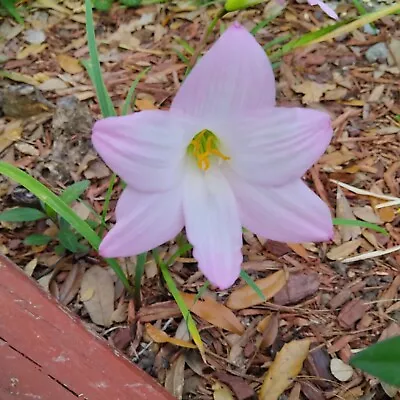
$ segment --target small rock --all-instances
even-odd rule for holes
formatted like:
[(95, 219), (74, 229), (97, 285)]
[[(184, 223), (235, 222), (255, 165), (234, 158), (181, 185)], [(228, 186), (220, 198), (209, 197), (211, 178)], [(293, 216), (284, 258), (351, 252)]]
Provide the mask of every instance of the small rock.
[(26, 30), (24, 35), (27, 42), (31, 44), (41, 44), (45, 41), (46, 37), (45, 33), (41, 30), (28, 29), (30, 30)]
[(383, 63), (387, 60), (389, 52), (387, 47), (385, 43), (381, 42), (372, 46), (366, 51), (365, 55), (367, 60), (371, 63), (377, 62)]
[(350, 380), (353, 374), (353, 368), (349, 365), (343, 362), (341, 359), (337, 358), (333, 358), (330, 363), (330, 368), (332, 373), (339, 381), (344, 382)]

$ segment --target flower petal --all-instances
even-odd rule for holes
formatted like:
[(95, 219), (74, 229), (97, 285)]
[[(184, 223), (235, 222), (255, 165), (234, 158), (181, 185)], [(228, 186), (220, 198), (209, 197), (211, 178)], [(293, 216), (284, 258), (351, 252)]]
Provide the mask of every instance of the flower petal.
[(187, 237), (194, 247), (193, 253), (198, 262), (199, 267), (210, 282), (221, 289), (225, 289), (232, 285), (239, 276), (242, 260), (242, 239), (241, 226), (236, 203), (233, 193), (226, 180), (218, 169), (210, 170), (204, 172), (196, 168), (188, 172), (185, 178), (183, 204)]
[(181, 190), (172, 190), (159, 193), (153, 193), (139, 192), (128, 186), (122, 194), (117, 204), (116, 211), (116, 215), (117, 223), (105, 237), (100, 246), (99, 252), (104, 257), (124, 257), (136, 255), (154, 248), (172, 239), (182, 230), (184, 223), (183, 219), (182, 200), (182, 194)]
[(278, 241), (297, 243), (316, 241), (326, 241), (331, 239), (333, 235), (333, 228), (331, 215), (328, 206), (300, 180), (296, 180), (281, 187), (263, 187), (250, 184), (235, 176), (231, 175), (229, 180), (233, 189), (239, 205), (242, 224), (249, 230), (266, 238)]
[[(274, 106), (275, 102), (275, 82), (272, 67), (264, 51), (251, 34), (238, 23), (234, 23), (199, 61), (185, 80), (172, 103), (171, 110), (183, 112), (190, 115), (210, 120), (233, 115), (239, 112)], [(211, 129), (213, 127), (205, 126), (205, 128)]]
[(324, 12), (330, 17), (334, 19), (338, 19), (338, 16), (334, 10), (323, 2), (324, 1), (318, 0), (308, 0), (308, 3), (312, 6), (318, 5), (322, 10)]
[(323, 153), (327, 147), (332, 137), (332, 130), (329, 114), (310, 109), (296, 108), (271, 108), (256, 116), (233, 120), (220, 130), (225, 146), (224, 151), (231, 159), (228, 163), (235, 172), (250, 182), (263, 185), (282, 185), (293, 179), (301, 177)]
[(121, 117), (111, 117), (97, 121), (94, 126), (92, 140), (96, 149), (106, 163), (131, 186), (137, 190), (148, 191), (158, 191), (167, 190), (174, 186), (181, 177), (182, 164), (185, 156), (186, 147), (185, 138), (188, 134), (195, 135), (196, 131), (190, 132), (191, 128), (186, 121), (165, 111), (153, 110), (151, 111), (144, 111)]

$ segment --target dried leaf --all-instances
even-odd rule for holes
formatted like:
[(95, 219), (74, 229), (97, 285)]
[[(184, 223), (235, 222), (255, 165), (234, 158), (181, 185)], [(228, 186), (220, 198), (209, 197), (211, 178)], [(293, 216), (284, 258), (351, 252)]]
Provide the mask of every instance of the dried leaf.
[(16, 58), (17, 60), (21, 60), (26, 58), (30, 56), (31, 55), (35, 55), (40, 53), (47, 48), (48, 44), (33, 44), (26, 46), (24, 49), (17, 53)]
[(242, 378), (237, 376), (235, 376), (221, 371), (214, 374), (214, 377), (229, 387), (235, 396), (237, 400), (250, 400), (255, 399), (256, 395), (253, 388)]
[(234, 333), (241, 334), (244, 332), (244, 327), (239, 320), (230, 309), (208, 297), (203, 299), (199, 299), (194, 303), (196, 295), (180, 292), (188, 308), (194, 313), (208, 322), (216, 326)]
[[(262, 340), (260, 345), (260, 349), (262, 350), (267, 348), (271, 346), (275, 341), (278, 334), (279, 328), (279, 320), (278, 313), (277, 315), (276, 313), (269, 316), (268, 322), (265, 326), (262, 333)], [(260, 323), (257, 327), (257, 331), (259, 329), (260, 325)]]
[(286, 390), (300, 372), (304, 361), (308, 354), (311, 341), (308, 339), (292, 341), (284, 345), (282, 349), (278, 353), (274, 361), (270, 367), (263, 383), (261, 390), (259, 400), (277, 400), (282, 393)]
[(364, 221), (376, 224), (381, 224), (383, 223), (381, 219), (380, 219), (378, 215), (376, 215), (372, 207), (370, 206), (365, 206), (363, 207), (354, 207), (353, 211), (356, 216), (360, 219)]
[(305, 81), (302, 83), (293, 85), (292, 88), (296, 93), (303, 93), (304, 95), (302, 99), (302, 104), (318, 103), (325, 92), (335, 89), (337, 85), (331, 84), (322, 84), (312, 81)]
[(38, 88), (43, 91), (50, 91), (62, 89), (66, 89), (68, 86), (64, 81), (58, 78), (51, 78), (47, 80), (39, 85)]
[[(96, 266), (94, 266), (86, 271), (83, 277), (81, 285), (81, 300), (83, 301), (92, 321), (98, 325), (107, 327), (111, 325), (111, 319), (114, 309), (114, 284), (111, 276), (106, 269)], [(92, 296), (86, 295), (92, 291)]]
[[(350, 205), (348, 201), (340, 187), (338, 187), (337, 190), (336, 216), (338, 218), (349, 219), (354, 220), (356, 219), (354, 215)], [(357, 226), (352, 226), (340, 225), (338, 228), (342, 238), (342, 242), (347, 242), (352, 239), (357, 239), (361, 232), (361, 228)]]
[(344, 243), (341, 245), (333, 248), (327, 253), (327, 257), (331, 260), (342, 260), (344, 259), (351, 254), (355, 252), (362, 243), (362, 239), (358, 239)]
[(166, 374), (165, 384), (165, 388), (176, 398), (181, 400), (183, 396), (184, 378), (185, 359), (185, 355), (181, 354), (178, 358), (174, 360)]
[(360, 299), (354, 299), (346, 304), (341, 311), (338, 316), (338, 321), (341, 326), (346, 329), (351, 329), (355, 323), (357, 321), (362, 318), (365, 313), (368, 309), (368, 305), (367, 305)]
[(198, 347), (194, 344), (181, 339), (173, 338), (169, 336), (163, 331), (158, 329), (152, 325), (148, 323), (147, 325), (146, 323), (146, 331), (148, 335), (151, 339), (152, 340), (157, 343), (169, 343), (180, 347), (189, 348), (196, 348)]
[[(260, 304), (265, 301), (259, 297), (250, 286), (247, 285), (233, 291), (229, 297), (226, 304), (229, 308), (237, 310)], [(262, 292), (267, 300), (271, 298), (283, 288), (288, 278), (287, 271), (281, 270), (274, 273), (265, 278), (255, 281), (255, 282)]]
[(58, 55), (57, 56), (57, 60), (61, 68), (65, 71), (71, 74), (75, 74), (79, 73), (83, 71), (83, 68), (78, 59), (75, 58), (65, 54), (60, 54)]
[(221, 384), (217, 382), (212, 387), (213, 391), (213, 396), (214, 400), (235, 400), (231, 391), (225, 385), (221, 385)]
[(13, 143), (13, 142), (18, 140), (21, 136), (23, 129), (21, 120), (14, 120), (10, 122), (9, 122), (0, 133), (0, 153)]
[(290, 274), (290, 275), (286, 284), (274, 297), (274, 303), (281, 305), (292, 304), (296, 303), (305, 298), (314, 294), (318, 289), (320, 284), (318, 273), (305, 274), (303, 273), (298, 273), (294, 274)]
[(331, 371), (333, 376), (340, 381), (343, 382), (350, 380), (353, 375), (353, 368), (349, 365), (343, 362), (341, 359), (337, 358), (333, 358), (330, 363), (330, 369)]

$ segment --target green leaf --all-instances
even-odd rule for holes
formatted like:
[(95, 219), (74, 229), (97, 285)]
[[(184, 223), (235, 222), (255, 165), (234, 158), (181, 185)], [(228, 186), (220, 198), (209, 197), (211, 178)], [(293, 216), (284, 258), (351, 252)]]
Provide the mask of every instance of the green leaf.
[(89, 186), (91, 181), (87, 180), (83, 180), (75, 183), (66, 188), (60, 196), (60, 200), (61, 198), (65, 203), (69, 205), (80, 197), (86, 190)]
[(240, 276), (254, 291), (263, 301), (266, 301), (266, 299), (262, 291), (257, 285), (250, 275), (249, 276), (245, 270), (241, 270), (240, 275)]
[(24, 207), (17, 207), (10, 209), (6, 210), (0, 213), (0, 221), (13, 222), (28, 222), (35, 221), (41, 219), (46, 218), (46, 214), (41, 211), (34, 208)]
[(59, 240), (61, 245), (71, 252), (73, 253), (77, 253), (79, 248), (79, 241), (75, 233), (70, 229), (69, 224), (64, 221), (65, 220), (61, 220), (65, 222), (62, 223), (59, 231), (57, 236)]
[(93, 7), (100, 11), (109, 11), (112, 5), (113, 1), (114, 0), (93, 0)]
[(28, 246), (39, 246), (48, 244), (52, 239), (50, 236), (42, 234), (32, 234), (28, 236), (27, 236), (24, 241), (24, 244)]
[(147, 68), (141, 71), (133, 82), (129, 90), (123, 106), (122, 109), (122, 115), (127, 115), (129, 111), (131, 104), (135, 102), (132, 100), (137, 86), (139, 82), (147, 73), (151, 68), (152, 67), (147, 67)]
[[(0, 173), (14, 180), (34, 194), (42, 201), (48, 205), (70, 224), (73, 229), (74, 229), (88, 241), (95, 250), (98, 250), (101, 240), (99, 236), (91, 229), (89, 225), (76, 214), (68, 205), (41, 183), (16, 167), (5, 162), (0, 161)], [(127, 291), (131, 293), (132, 289), (128, 279), (116, 260), (107, 258), (105, 259), (110, 266), (124, 285)]]
[(333, 218), (332, 222), (335, 225), (354, 226), (365, 227), (383, 234), (388, 235), (388, 234), (387, 230), (375, 224), (369, 222), (357, 220), (338, 218)]
[(86, 68), (95, 88), (100, 107), (103, 117), (115, 116), (116, 113), (109, 94), (107, 90), (102, 76), (96, 43), (91, 0), (85, 0), (86, 16), (86, 32), (90, 57), (90, 61), (82, 61), (82, 63)]
[[(176, 286), (175, 282), (170, 274), (168, 269), (168, 265), (160, 258), (156, 249), (154, 249), (152, 253), (156, 262), (160, 269), (168, 288), (168, 289), (174, 298), (178, 306), (187, 325), (188, 330), (199, 350), (204, 360), (205, 358), (205, 349), (198, 330), (191, 314), (179, 291)], [(179, 254), (184, 253), (178, 249)], [(170, 258), (176, 258), (175, 255)]]
[(377, 343), (358, 353), (350, 359), (350, 364), (378, 378), (382, 381), (394, 386), (400, 387), (400, 335)]
[(15, 5), (15, 1), (13, 0), (0, 0), (0, 4), (16, 21), (21, 24), (25, 21), (23, 19), (20, 15)]
[(135, 273), (134, 297), (134, 299), (135, 309), (140, 309), (141, 305), (141, 283), (147, 257), (147, 252), (140, 254), (137, 257)]

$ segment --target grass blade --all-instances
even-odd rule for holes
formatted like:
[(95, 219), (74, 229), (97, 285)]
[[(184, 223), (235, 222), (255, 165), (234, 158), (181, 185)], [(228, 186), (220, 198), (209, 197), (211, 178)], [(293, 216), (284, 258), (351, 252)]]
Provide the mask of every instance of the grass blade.
[(333, 225), (356, 226), (368, 228), (377, 232), (381, 233), (385, 235), (389, 235), (388, 234), (387, 230), (375, 224), (369, 222), (357, 220), (338, 218), (333, 218)]
[[(41, 201), (49, 206), (63, 218), (80, 234), (86, 239), (95, 250), (98, 250), (101, 240), (100, 238), (92, 228), (75, 213), (68, 205), (41, 183), (26, 173), (10, 164), (0, 161), (0, 173), (17, 182), (38, 197)], [(107, 262), (122, 282), (127, 290), (131, 292), (132, 288), (127, 278), (118, 263), (113, 259), (106, 259)]]
[(266, 301), (266, 299), (263, 293), (251, 277), (245, 270), (241, 270), (240, 275), (240, 276), (254, 291), (263, 301)]
[(167, 285), (168, 289), (174, 298), (178, 306), (187, 325), (188, 330), (192, 337), (199, 350), (202, 357), (205, 361), (205, 351), (204, 346), (197, 328), (192, 316), (189, 310), (181, 296), (179, 291), (176, 286), (174, 281), (171, 276), (169, 272), (167, 264), (160, 258), (158, 252), (155, 250), (153, 250), (153, 255), (157, 264), (160, 268), (162, 274)]
[(146, 261), (147, 257), (147, 252), (138, 255), (137, 258), (135, 274), (134, 295), (134, 302), (135, 308), (136, 310), (140, 309), (141, 305), (141, 282), (144, 271)]
[(100, 107), (103, 117), (115, 116), (116, 113), (109, 94), (105, 86), (101, 71), (97, 48), (96, 44), (94, 27), (92, 5), (91, 0), (85, 0), (86, 14), (85, 12), (86, 20), (86, 29), (90, 59), (90, 63), (86, 62), (83, 63), (86, 68), (95, 88)]
[(147, 73), (151, 68), (152, 67), (147, 67), (147, 68), (141, 71), (133, 82), (129, 90), (126, 98), (122, 108), (122, 115), (127, 115), (129, 111), (130, 107), (134, 102), (133, 97), (134, 99), (134, 94), (137, 86), (139, 82)]

